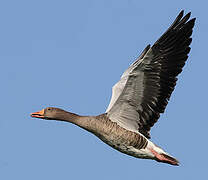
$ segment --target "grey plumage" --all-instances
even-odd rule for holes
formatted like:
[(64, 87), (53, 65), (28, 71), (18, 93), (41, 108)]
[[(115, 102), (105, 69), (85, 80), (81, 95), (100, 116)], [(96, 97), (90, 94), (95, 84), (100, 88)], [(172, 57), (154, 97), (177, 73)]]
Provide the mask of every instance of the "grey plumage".
[[(150, 129), (159, 118), (161, 113), (163, 113), (173, 90), (176, 84), (177, 79), (177, 75), (181, 72), (186, 60), (187, 60), (190, 49), (191, 38), (193, 26), (194, 26), (195, 18), (188, 21), (190, 17), (190, 13), (183, 17), (183, 12), (182, 10), (172, 25), (168, 29), (155, 43), (152, 47), (148, 45), (137, 60), (125, 71), (120, 80), (113, 89), (112, 102), (107, 110), (107, 115), (112, 121), (116, 122), (121, 126), (132, 131), (138, 131), (150, 139), (150, 135), (149, 133)], [(116, 101), (114, 93), (116, 95)]]

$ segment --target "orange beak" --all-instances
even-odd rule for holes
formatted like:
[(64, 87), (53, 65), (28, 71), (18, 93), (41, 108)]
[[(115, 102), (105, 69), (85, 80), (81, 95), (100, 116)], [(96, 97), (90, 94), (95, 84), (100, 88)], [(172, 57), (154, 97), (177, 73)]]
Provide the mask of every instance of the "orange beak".
[(31, 115), (30, 113), (31, 117), (40, 118), (44, 118), (44, 109), (40, 110), (42, 111), (31, 113)]

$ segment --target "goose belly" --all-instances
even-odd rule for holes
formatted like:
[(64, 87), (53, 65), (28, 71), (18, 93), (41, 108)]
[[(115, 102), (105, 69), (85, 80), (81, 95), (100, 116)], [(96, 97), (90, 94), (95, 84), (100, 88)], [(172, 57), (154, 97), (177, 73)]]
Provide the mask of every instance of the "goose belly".
[(113, 148), (121, 152), (137, 158), (148, 159), (153, 159), (154, 157), (152, 153), (146, 148), (143, 148), (139, 149), (129, 144), (131, 144), (128, 140), (126, 141), (123, 139), (118, 140), (120, 139), (111, 138), (107, 137), (107, 138), (104, 136), (99, 136), (98, 138), (100, 139), (107, 144)]

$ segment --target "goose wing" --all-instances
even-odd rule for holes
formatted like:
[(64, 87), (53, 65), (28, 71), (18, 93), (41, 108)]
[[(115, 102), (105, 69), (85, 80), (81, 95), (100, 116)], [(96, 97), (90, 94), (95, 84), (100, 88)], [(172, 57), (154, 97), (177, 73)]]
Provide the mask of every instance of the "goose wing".
[(163, 35), (156, 41), (152, 47), (148, 45), (137, 60), (124, 72), (119, 82), (115, 84), (112, 90), (112, 97), (109, 105), (106, 111), (108, 117), (114, 122), (116, 122), (122, 127), (129, 130), (138, 132), (138, 131), (148, 138), (150, 138), (149, 130), (156, 123), (160, 116), (160, 113), (163, 113), (176, 84), (177, 76), (182, 70), (188, 57), (188, 54), (190, 50), (190, 45), (192, 40), (191, 36), (195, 21), (195, 18), (189, 20), (191, 13), (186, 14), (183, 18), (184, 11), (181, 11), (173, 23)]

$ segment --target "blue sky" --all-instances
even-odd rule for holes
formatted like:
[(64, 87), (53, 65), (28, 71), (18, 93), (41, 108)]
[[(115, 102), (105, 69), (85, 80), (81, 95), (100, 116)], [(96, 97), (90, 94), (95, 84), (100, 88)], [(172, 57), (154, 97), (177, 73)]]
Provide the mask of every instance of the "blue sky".
[[(51, 1), (47, 0), (25, 1), (21, 0), (17, 1), (0, 1), (0, 74), (1, 90), (0, 97), (1, 101), (0, 134), (0, 179), (7, 180), (17, 179), (26, 180), (60, 179), (64, 180), (73, 179), (154, 179), (207, 179), (208, 146), (207, 139), (207, 129), (208, 123), (206, 115), (207, 107), (207, 94), (208, 90), (207, 79), (207, 34), (208, 30), (207, 9), (208, 4), (204, 1), (192, 1), (184, 0), (164, 1), (160, 0), (154, 1), (121, 0), (107, 1), (103, 0)], [(95, 115), (105, 112), (111, 97), (111, 88), (119, 79), (123, 72), (135, 59), (147, 44), (153, 44), (170, 25), (181, 9), (185, 9), (186, 13), (191, 11), (193, 17), (197, 18), (196, 25), (194, 29), (192, 47), (188, 61), (173, 93), (165, 113), (151, 131), (152, 141), (180, 160), (181, 166), (175, 167), (153, 161), (137, 159), (120, 153), (106, 145), (93, 135), (69, 123), (33, 119), (28, 115), (32, 112), (37, 111), (48, 106), (54, 106), (83, 115)]]

